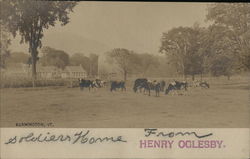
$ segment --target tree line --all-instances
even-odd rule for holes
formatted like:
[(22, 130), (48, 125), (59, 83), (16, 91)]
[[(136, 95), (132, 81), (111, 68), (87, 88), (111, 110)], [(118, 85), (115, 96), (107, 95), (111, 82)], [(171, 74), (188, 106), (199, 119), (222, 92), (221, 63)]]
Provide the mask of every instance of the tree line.
[[(205, 19), (211, 23), (208, 27), (201, 27), (197, 22), (191, 27), (184, 27), (182, 26), (170, 29), (170, 30), (162, 34), (159, 52), (166, 55), (168, 65), (165, 65), (165, 71), (172, 72), (168, 70), (174, 70), (185, 79), (190, 75), (194, 81), (195, 75), (200, 75), (201, 79), (204, 74), (209, 74), (213, 76), (227, 76), (229, 80), (233, 74), (245, 71), (249, 71), (250, 67), (250, 4), (246, 3), (214, 3), (207, 6), (208, 12)], [(140, 55), (126, 49), (121, 48), (117, 48), (108, 53), (109, 57), (119, 66), (124, 75), (124, 79), (126, 80), (127, 74), (137, 71), (142, 72), (146, 71), (152, 65), (157, 65), (153, 55)]]
[(200, 27), (197, 23), (192, 27), (177, 27), (163, 33), (161, 40), (160, 52), (166, 54), (168, 61), (172, 63), (176, 67), (178, 72), (184, 76), (190, 75), (194, 78), (195, 75), (209, 73), (214, 76), (226, 75), (229, 79), (232, 74), (242, 71), (249, 71), (250, 67), (250, 4), (246, 3), (216, 3), (208, 5), (208, 12), (206, 18), (212, 24), (207, 27)]
[[(104, 54), (107, 60), (105, 62), (112, 66), (117, 65), (120, 69), (120, 70), (124, 75), (125, 80), (128, 75), (135, 74), (145, 77), (146, 76), (151, 76), (158, 77), (163, 76), (172, 75), (172, 73), (165, 70), (168, 66), (168, 65), (163, 57), (152, 54), (146, 53), (136, 53), (132, 51), (125, 49), (114, 49)], [(93, 77), (98, 76), (98, 73), (108, 75), (111, 70), (103, 70), (102, 68), (98, 68), (99, 62), (99, 55), (92, 53), (87, 55), (82, 53), (76, 53), (71, 55), (65, 51), (57, 49), (47, 46), (42, 47), (40, 56), (37, 61), (41, 66), (54, 66), (61, 69), (65, 69), (66, 66), (79, 66), (81, 65), (83, 69), (87, 71), (88, 76)], [(26, 53), (22, 52), (10, 52), (8, 56), (6, 57), (5, 62), (5, 69), (14, 64), (20, 63), (32, 65), (32, 61), (30, 55)]]
[[(80, 66), (80, 64), (85, 71), (86, 71), (89, 76), (97, 76), (98, 72), (98, 55), (92, 53), (88, 55), (84, 55), (83, 53), (76, 53), (70, 56), (66, 51), (61, 50), (57, 49), (47, 46), (46, 46), (41, 49), (41, 57), (38, 57), (38, 58), (37, 62), (42, 66), (54, 66), (58, 68), (63, 70), (67, 66)], [(32, 64), (32, 60), (29, 54), (22, 52), (9, 52), (4, 61), (4, 68), (8, 68), (8, 66), (10, 66), (16, 63), (20, 63), (27, 64), (31, 66)]]

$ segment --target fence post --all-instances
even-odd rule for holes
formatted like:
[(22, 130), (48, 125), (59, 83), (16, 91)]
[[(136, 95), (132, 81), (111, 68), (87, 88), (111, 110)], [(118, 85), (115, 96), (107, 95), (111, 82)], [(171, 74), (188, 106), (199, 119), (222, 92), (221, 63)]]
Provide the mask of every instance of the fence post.
[(73, 81), (71, 77), (70, 81), (71, 85), (71, 88), (73, 88)]

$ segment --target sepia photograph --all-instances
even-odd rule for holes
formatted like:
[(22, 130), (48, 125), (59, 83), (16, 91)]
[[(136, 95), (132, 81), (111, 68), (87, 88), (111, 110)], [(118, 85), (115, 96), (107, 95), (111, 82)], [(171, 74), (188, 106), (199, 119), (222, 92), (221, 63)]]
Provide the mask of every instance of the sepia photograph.
[(134, 128), (144, 128), (148, 127), (167, 128), (249, 128), (250, 122), (250, 9), (250, 3), (160, 2), (146, 2), (56, 1), (21, 0), (0, 0), (0, 31), (1, 35), (0, 48), (0, 90), (1, 128)]

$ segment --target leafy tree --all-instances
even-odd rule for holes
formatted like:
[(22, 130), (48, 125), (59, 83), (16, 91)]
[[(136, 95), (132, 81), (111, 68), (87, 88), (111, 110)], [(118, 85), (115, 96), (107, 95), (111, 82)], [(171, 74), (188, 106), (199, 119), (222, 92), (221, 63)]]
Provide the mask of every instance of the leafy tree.
[(5, 68), (6, 66), (6, 59), (10, 56), (10, 52), (9, 48), (8, 48), (11, 43), (9, 36), (9, 32), (8, 34), (6, 27), (2, 24), (0, 26), (0, 34), (1, 32), (0, 37), (0, 68)]
[(202, 69), (202, 60), (202, 56), (200, 53), (199, 49), (201, 44), (200, 37), (201, 32), (200, 29), (188, 27), (177, 27), (179, 28), (174, 28), (167, 32), (163, 33), (161, 41), (161, 45), (160, 50), (161, 53), (165, 53), (168, 57), (170, 62), (176, 66), (178, 72), (180, 72), (186, 79), (186, 75), (192, 75), (194, 79), (195, 74), (201, 73)]
[[(204, 42), (203, 49), (207, 55), (207, 61), (206, 65), (209, 71), (209, 72), (214, 72), (214, 68), (215, 68), (214, 64), (218, 62), (220, 59), (224, 61), (226, 60), (229, 62), (225, 63), (230, 68), (231, 69), (230, 74), (234, 73), (233, 72), (237, 67), (238, 63), (237, 58), (237, 54), (235, 54), (237, 48), (234, 41), (232, 40), (234, 35), (233, 35), (232, 31), (227, 29), (222, 26), (220, 26), (212, 25), (208, 27), (207, 32), (207, 38)], [(227, 73), (230, 70), (226, 70)], [(212, 76), (216, 74), (212, 73)], [(224, 72), (223, 74), (220, 75), (224, 75)]]
[(212, 4), (208, 5), (208, 9), (207, 20), (212, 21), (214, 25), (219, 26), (223, 28), (229, 32), (231, 32), (231, 34), (225, 34), (224, 36), (228, 37), (228, 39), (232, 41), (234, 47), (235, 47), (234, 51), (237, 55), (237, 57), (240, 63), (242, 68), (247, 68), (249, 71), (250, 67), (250, 51), (249, 53), (250, 47), (250, 4), (246, 3), (215, 3), (217, 4)]
[(157, 57), (151, 54), (143, 53), (145, 54), (137, 54), (138, 58), (139, 59), (137, 64), (138, 64), (139, 69), (137, 70), (140, 71), (142, 74), (142, 76), (145, 76), (146, 72), (152, 67), (157, 67), (159, 65), (159, 61)]
[(32, 68), (33, 86), (35, 86), (36, 72), (36, 63), (38, 55), (38, 48), (41, 48), (42, 44), (41, 40), (44, 35), (43, 31), (51, 26), (55, 26), (56, 21), (60, 21), (62, 26), (68, 24), (69, 20), (68, 14), (73, 11), (73, 9), (77, 2), (63, 1), (43, 1), (35, 0), (37, 1), (31, 0), (12, 0), (10, 1), (0, 1), (1, 11), (1, 23), (4, 23), (12, 34), (15, 36), (18, 32), (21, 36), (21, 40), (20, 43), (29, 43), (29, 51), (31, 55), (32, 59)]
[(229, 57), (224, 55), (220, 55), (213, 59), (214, 60), (210, 63), (212, 64), (210, 69), (213, 76), (219, 76), (223, 75), (228, 77), (229, 80), (232, 74), (233, 66), (233, 62), (232, 58)]
[(59, 68), (64, 69), (69, 63), (69, 55), (65, 52), (61, 50), (57, 50), (50, 47), (43, 47), (42, 51), (43, 55), (41, 59), (41, 61), (42, 65), (47, 66), (55, 66)]
[(110, 60), (110, 62), (114, 62), (121, 70), (123, 72), (124, 80), (126, 81), (128, 73), (131, 73), (136, 66), (137, 58), (136, 54), (132, 51), (122, 48), (116, 48), (109, 52), (108, 51), (108, 56)]
[(27, 64), (29, 58), (29, 54), (22, 52), (12, 52), (6, 60), (6, 65), (13, 63), (22, 63)]

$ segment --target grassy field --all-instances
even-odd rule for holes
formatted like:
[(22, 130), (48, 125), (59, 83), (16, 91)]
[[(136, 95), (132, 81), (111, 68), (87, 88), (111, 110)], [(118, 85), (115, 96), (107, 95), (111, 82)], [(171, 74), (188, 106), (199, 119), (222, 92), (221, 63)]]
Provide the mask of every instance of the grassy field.
[(181, 127), (185, 128), (196, 127), (206, 128), (211, 127), (249, 127), (250, 123), (249, 88), (249, 82), (247, 79), (243, 80), (231, 79), (233, 80), (219, 80), (215, 79), (210, 81), (211, 89), (189, 88), (187, 92), (183, 95), (164, 95), (163, 93), (158, 97), (150, 96), (132, 92), (132, 88), (128, 88), (126, 92), (110, 92), (107, 87), (94, 91), (80, 91), (79, 88), (54, 87), (32, 88), (13, 88), (1, 89), (1, 127), (15, 127), (16, 123), (25, 122), (40, 122), (45, 123), (52, 122), (55, 127), (120, 127), (118, 128), (127, 127), (131, 128), (138, 127)]

